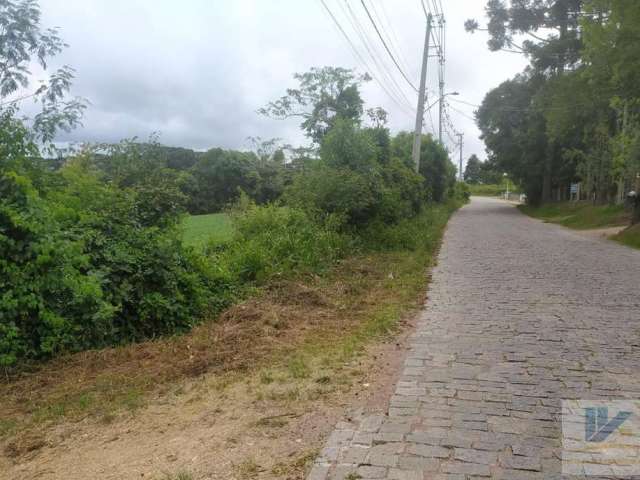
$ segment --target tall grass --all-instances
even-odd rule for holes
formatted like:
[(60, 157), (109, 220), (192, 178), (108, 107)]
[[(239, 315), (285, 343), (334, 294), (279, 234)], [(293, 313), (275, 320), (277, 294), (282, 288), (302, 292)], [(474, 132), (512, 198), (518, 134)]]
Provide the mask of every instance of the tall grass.
[(533, 217), (538, 218), (547, 222), (559, 224), (574, 229), (591, 229), (625, 225), (629, 223), (629, 215), (624, 209), (623, 205), (594, 205), (589, 202), (559, 202), (557, 203), (550, 203), (539, 207), (523, 206), (518, 207), (525, 213)]

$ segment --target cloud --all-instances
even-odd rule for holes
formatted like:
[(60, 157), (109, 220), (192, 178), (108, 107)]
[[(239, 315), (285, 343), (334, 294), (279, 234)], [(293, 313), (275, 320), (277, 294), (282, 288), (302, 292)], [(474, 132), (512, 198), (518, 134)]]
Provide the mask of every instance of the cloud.
[[(308, 70), (312, 66), (335, 65), (364, 69), (317, 0), (191, 0), (182, 2), (160, 0), (41, 0), (44, 25), (57, 25), (70, 47), (56, 60), (56, 64), (70, 64), (78, 71), (73, 93), (92, 101), (82, 128), (60, 137), (60, 141), (113, 141), (132, 136), (146, 137), (153, 132), (159, 132), (164, 143), (201, 149), (217, 146), (232, 148), (247, 147), (247, 136), (280, 137), (291, 143), (305, 142), (296, 121), (279, 121), (260, 117), (255, 110), (294, 85), (291, 74)], [(523, 58), (488, 52), (483, 37), (464, 33), (463, 22), (469, 16), (483, 16), (483, 1), (451, 0), (445, 4), (448, 23), (447, 74), (447, 91), (457, 90), (465, 100), (479, 104), (485, 92), (522, 69), (525, 63)], [(407, 66), (407, 72), (416, 84), (422, 54), (425, 20), (418, 0), (369, 0), (369, 4)], [(359, 20), (353, 26), (341, 0), (325, 0), (369, 64), (373, 64), (356, 31), (358, 27), (365, 29), (369, 45), (376, 57), (396, 79), (414, 109), (417, 95), (400, 76), (384, 51), (359, 3), (350, 3)], [(368, 106), (382, 106), (389, 111), (393, 130), (412, 129), (415, 119), (396, 105), (374, 81), (362, 89)], [(472, 121), (451, 110), (456, 129), (465, 132), (465, 158), (472, 153), (484, 156), (484, 148)], [(436, 63), (431, 58), (428, 88), (437, 89)], [(472, 107), (451, 103), (471, 116)], [(433, 108), (432, 117), (437, 122), (437, 108)], [(431, 129), (431, 121), (426, 117), (427, 129)]]

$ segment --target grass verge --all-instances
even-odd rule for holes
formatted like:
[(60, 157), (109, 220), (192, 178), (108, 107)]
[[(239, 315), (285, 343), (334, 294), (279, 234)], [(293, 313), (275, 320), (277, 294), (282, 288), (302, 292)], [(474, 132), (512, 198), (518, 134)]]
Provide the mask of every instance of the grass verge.
[(523, 205), (518, 207), (523, 213), (546, 222), (559, 224), (572, 229), (593, 229), (625, 225), (629, 223), (630, 218), (628, 213), (624, 210), (623, 206), (615, 205), (596, 205), (586, 202), (561, 202), (547, 204), (540, 207), (534, 207)]
[(47, 428), (62, 422), (86, 419), (107, 423), (124, 414), (135, 412), (149, 401), (152, 393), (160, 396), (178, 392), (181, 381), (207, 374), (219, 388), (252, 376), (256, 377), (254, 396), (280, 402), (311, 400), (349, 384), (348, 374), (342, 372), (345, 363), (356, 357), (374, 340), (386, 338), (395, 331), (404, 315), (419, 306), (427, 279), (425, 270), (432, 262), (443, 231), (454, 206), (434, 206), (429, 213), (429, 227), (423, 244), (413, 249), (389, 250), (354, 256), (343, 261), (324, 276), (310, 275), (292, 279), (272, 281), (249, 299), (228, 309), (219, 318), (200, 325), (187, 334), (116, 348), (78, 353), (38, 366), (0, 385), (0, 434), (5, 454), (16, 457), (40, 447)]
[(618, 234), (612, 237), (612, 239), (618, 242), (633, 248), (640, 249), (640, 224), (637, 224), (624, 230)]

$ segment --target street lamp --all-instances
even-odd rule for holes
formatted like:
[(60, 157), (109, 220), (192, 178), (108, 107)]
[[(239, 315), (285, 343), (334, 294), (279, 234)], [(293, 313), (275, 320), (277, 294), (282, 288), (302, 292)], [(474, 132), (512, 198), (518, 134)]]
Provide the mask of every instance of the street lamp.
[(452, 92), (450, 92), (445, 94), (439, 99), (430, 105), (426, 110), (427, 111), (428, 111), (434, 106), (446, 97), (449, 96), (456, 96), (460, 95), (460, 93), (456, 91)]
[(506, 182), (506, 200), (509, 200), (509, 194), (510, 196), (509, 187), (509, 180), (507, 172), (503, 173), (503, 177), (505, 178)]

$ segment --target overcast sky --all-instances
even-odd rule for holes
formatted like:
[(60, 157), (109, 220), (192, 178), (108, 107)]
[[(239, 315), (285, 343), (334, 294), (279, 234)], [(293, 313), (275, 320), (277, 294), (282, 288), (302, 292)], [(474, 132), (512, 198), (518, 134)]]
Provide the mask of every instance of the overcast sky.
[[(218, 146), (229, 148), (248, 148), (247, 136), (278, 137), (295, 144), (306, 143), (295, 121), (278, 121), (258, 116), (256, 109), (283, 94), (286, 88), (295, 86), (292, 73), (305, 71), (314, 66), (341, 66), (366, 71), (386, 85), (392, 84), (379, 73), (348, 16), (347, 1), (366, 33), (365, 37), (378, 62), (391, 72), (413, 110), (418, 97), (395, 68), (376, 35), (359, 0), (325, 0), (371, 69), (363, 66), (318, 0), (41, 0), (44, 26), (58, 26), (70, 47), (57, 58), (54, 65), (67, 64), (78, 70), (73, 92), (91, 101), (82, 128), (60, 137), (60, 141), (113, 141), (134, 136), (145, 138), (153, 132), (160, 132), (162, 144), (203, 149)], [(447, 21), (447, 52), (446, 91), (460, 91), (458, 99), (479, 104), (485, 93), (524, 68), (525, 59), (513, 54), (488, 52), (485, 34), (467, 35), (462, 25), (468, 17), (483, 18), (485, 0), (442, 0)], [(425, 19), (419, 0), (365, 0), (387, 37), (411, 81), (417, 86), (424, 39)], [(367, 106), (381, 106), (389, 112), (391, 130), (412, 129), (416, 118), (388, 96), (376, 81), (371, 81), (362, 90)], [(474, 153), (484, 159), (484, 147), (472, 120), (451, 109), (451, 117), (456, 129), (465, 134), (464, 158)], [(433, 93), (437, 88), (436, 58), (430, 58), (428, 86)], [(473, 107), (451, 101), (451, 105), (472, 117)], [(426, 130), (432, 130), (430, 116), (426, 115)], [(437, 124), (437, 108), (432, 109), (433, 122)]]

